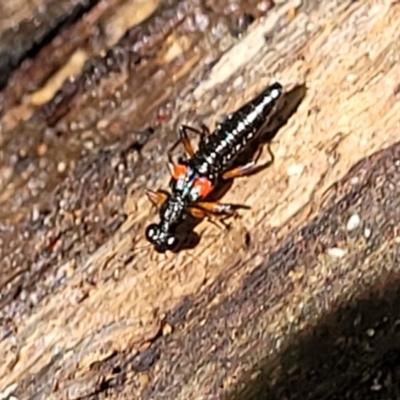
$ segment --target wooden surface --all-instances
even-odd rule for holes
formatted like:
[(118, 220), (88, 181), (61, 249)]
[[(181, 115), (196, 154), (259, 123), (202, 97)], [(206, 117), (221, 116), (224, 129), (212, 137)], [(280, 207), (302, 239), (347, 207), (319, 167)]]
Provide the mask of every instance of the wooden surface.
[[(146, 2), (108, 1), (98, 2), (42, 44), (35, 54), (12, 72), (0, 98), (0, 345), (0, 400), (12, 395), (19, 399), (337, 399), (392, 399), (400, 397), (399, 278), (400, 116), (400, 6), (393, 1), (365, 1), (277, 2), (272, 10), (261, 12), (268, 2), (243, 2), (242, 9), (232, 13), (226, 3), (183, 1)], [(259, 92), (273, 80), (280, 80), (289, 95), (292, 89), (305, 84), (305, 94), (272, 141), (275, 164), (256, 175), (237, 180), (222, 201), (248, 204), (252, 209), (243, 211), (228, 233), (204, 222), (194, 228), (201, 236), (198, 246), (175, 254), (159, 255), (145, 247), (144, 226), (158, 218), (144, 196), (145, 188), (167, 188), (166, 148), (176, 139), (178, 124), (214, 123)], [(243, 10), (256, 10), (255, 20), (244, 33), (236, 35)], [(7, 23), (0, 20), (2, 32), (9, 35)], [(37, 15), (35, 2), (27, 15)], [(45, 68), (50, 59), (54, 68)]]

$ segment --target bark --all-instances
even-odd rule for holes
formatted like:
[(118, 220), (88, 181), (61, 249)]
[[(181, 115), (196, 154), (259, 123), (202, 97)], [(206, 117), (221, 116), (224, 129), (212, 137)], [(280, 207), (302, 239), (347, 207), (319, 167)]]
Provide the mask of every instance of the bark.
[[(29, 2), (29, 8), (0, 16), (0, 36), (21, 42), (13, 62), (2, 63), (11, 47), (0, 47), (0, 73), (5, 85), (0, 97), (0, 337), (2, 360), (0, 367), (0, 398), (37, 399), (337, 399), (399, 398), (400, 351), (399, 324), (400, 265), (398, 236), (400, 192), (399, 92), (400, 8), (396, 2), (354, 1), (287, 2), (246, 1), (238, 2), (188, 1), (135, 2), (121, 1), (79, 2), (61, 2), (58, 15), (36, 25), (32, 22), (44, 7), (40, 2)], [(167, 188), (168, 176), (166, 149), (176, 140), (178, 124), (206, 124), (211, 128), (228, 113), (240, 107), (275, 79), (285, 85), (285, 100), (270, 128), (275, 161), (270, 168), (250, 177), (236, 180), (221, 201), (250, 205), (226, 232), (204, 221), (194, 227), (194, 244), (175, 254), (156, 255), (144, 239), (145, 226), (158, 218), (145, 197), (144, 188)], [(27, 35), (26, 26), (34, 27), (34, 33)], [(11, 17), (16, 27), (10, 37)], [(75, 12), (85, 2), (85, 12)], [(269, 160), (266, 151), (260, 162)]]

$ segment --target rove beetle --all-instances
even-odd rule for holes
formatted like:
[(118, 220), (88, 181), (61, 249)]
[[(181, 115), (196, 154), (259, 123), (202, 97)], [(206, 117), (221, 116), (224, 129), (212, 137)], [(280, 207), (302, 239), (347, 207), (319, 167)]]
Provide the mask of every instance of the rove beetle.
[[(254, 143), (263, 127), (267, 124), (275, 107), (282, 95), (283, 90), (281, 84), (277, 82), (268, 87), (256, 97), (236, 111), (230, 114), (218, 125), (212, 134), (204, 124), (199, 130), (183, 124), (179, 129), (179, 138), (170, 149), (168, 153), (168, 165), (171, 176), (171, 193), (163, 190), (154, 191), (150, 190), (146, 191), (147, 196), (154, 205), (159, 207), (160, 222), (151, 224), (146, 228), (145, 237), (154, 247), (158, 253), (176, 249), (179, 241), (175, 231), (177, 226), (181, 224), (189, 213), (194, 217), (200, 219), (217, 215), (221, 215), (225, 218), (236, 215), (236, 205), (204, 201), (221, 181), (248, 175), (260, 168), (257, 164), (263, 148), (259, 145), (251, 161), (244, 165), (233, 167), (238, 157)], [(188, 159), (179, 158), (176, 164), (172, 158), (172, 152), (182, 142)], [(201, 136), (197, 151), (194, 150), (188, 135), (189, 131)]]

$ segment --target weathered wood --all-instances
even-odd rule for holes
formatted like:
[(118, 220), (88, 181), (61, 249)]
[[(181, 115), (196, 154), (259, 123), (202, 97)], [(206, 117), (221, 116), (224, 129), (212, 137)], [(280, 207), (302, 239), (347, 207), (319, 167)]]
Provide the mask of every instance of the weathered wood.
[[(38, 46), (56, 35), (59, 28), (65, 24), (71, 23), (85, 12), (96, 4), (98, 0), (79, 0), (77, 1), (45, 1), (36, 9), (31, 13), (28, 7), (21, 6), (28, 9), (27, 17), (23, 18), (24, 13), (17, 9), (10, 13), (11, 19), (15, 20), (12, 25), (8, 27), (4, 22), (0, 25), (5, 28), (0, 37), (0, 88), (3, 88), (7, 82), (10, 74), (23, 60), (30, 56), (34, 56)], [(2, 4), (2, 8), (13, 8), (16, 4), (8, 6)], [(4, 21), (8, 20), (6, 11), (3, 15)], [(14, 13), (18, 15), (17, 19), (12, 17)]]
[[(0, 294), (1, 339), (0, 398), (12, 393), (19, 399), (137, 398), (150, 399), (239, 399), (398, 398), (398, 313), (399, 274), (398, 237), (400, 185), (399, 102), (400, 71), (398, 67), (400, 7), (394, 2), (321, 1), (301, 5), (296, 0), (279, 3), (238, 38), (232, 37), (232, 22), (244, 14), (228, 14), (225, 8), (200, 1), (163, 1), (153, 15), (128, 31), (109, 51), (90, 59), (79, 75), (62, 85), (53, 99), (38, 108), (28, 102), (5, 112), (0, 125)], [(143, 227), (156, 218), (144, 195), (144, 187), (165, 187), (168, 181), (165, 148), (175, 140), (177, 124), (206, 122), (209, 126), (253, 96), (272, 80), (279, 79), (287, 88), (304, 82), (307, 88), (304, 98), (271, 143), (276, 163), (258, 175), (236, 181), (223, 200), (251, 205), (227, 233), (203, 222), (195, 230), (204, 234), (196, 248), (163, 258), (144, 248)], [(109, 9), (116, 12), (125, 2)]]

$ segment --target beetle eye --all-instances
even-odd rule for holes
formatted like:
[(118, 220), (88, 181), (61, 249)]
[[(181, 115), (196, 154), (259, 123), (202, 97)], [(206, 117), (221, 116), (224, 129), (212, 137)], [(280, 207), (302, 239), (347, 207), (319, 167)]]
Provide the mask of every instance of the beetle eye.
[(146, 229), (145, 234), (146, 238), (148, 241), (153, 243), (158, 235), (159, 229), (158, 225), (156, 224), (150, 224)]
[(169, 249), (170, 247), (170, 249), (175, 247), (177, 243), (177, 238), (174, 236), (169, 236), (167, 240), (167, 245)]

